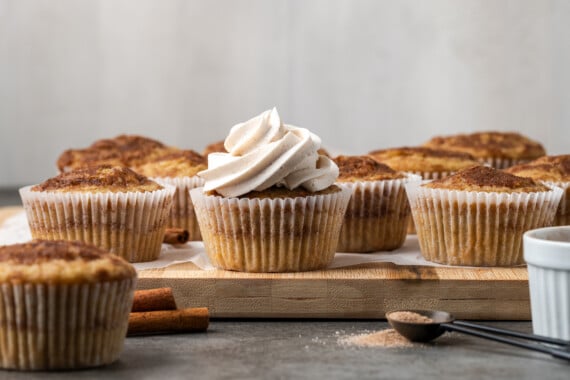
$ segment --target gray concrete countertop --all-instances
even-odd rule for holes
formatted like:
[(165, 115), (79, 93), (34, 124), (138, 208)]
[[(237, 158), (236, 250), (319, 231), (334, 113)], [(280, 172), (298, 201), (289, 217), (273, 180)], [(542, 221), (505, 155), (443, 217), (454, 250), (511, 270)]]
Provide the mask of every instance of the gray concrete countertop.
[[(118, 362), (103, 368), (63, 372), (26, 372), (0, 371), (1, 380), (66, 379), (217, 379), (413, 379), (569, 379), (570, 364), (545, 355), (458, 334), (446, 334), (434, 343), (412, 348), (364, 348), (338, 344), (339, 337), (387, 328), (387, 322), (378, 321), (222, 321), (214, 320), (207, 333), (132, 337), (127, 338), (124, 351)], [(496, 322), (488, 324), (529, 332), (531, 327), (529, 322)]]

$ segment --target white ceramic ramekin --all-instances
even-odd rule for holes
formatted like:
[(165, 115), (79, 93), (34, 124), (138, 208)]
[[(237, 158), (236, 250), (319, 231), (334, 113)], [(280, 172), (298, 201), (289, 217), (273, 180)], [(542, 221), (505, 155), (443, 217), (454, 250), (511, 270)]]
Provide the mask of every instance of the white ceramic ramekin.
[(526, 232), (523, 237), (524, 258), (528, 266), (532, 319), (534, 333), (561, 339), (570, 340), (570, 226), (561, 226), (536, 229)]

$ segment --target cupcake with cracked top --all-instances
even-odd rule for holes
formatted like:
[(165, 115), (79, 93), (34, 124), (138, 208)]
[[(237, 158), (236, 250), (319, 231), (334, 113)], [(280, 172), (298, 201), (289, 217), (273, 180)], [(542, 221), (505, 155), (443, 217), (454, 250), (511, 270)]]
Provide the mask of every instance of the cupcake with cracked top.
[(518, 176), (531, 178), (536, 181), (540, 181), (552, 186), (557, 186), (563, 189), (564, 193), (557, 211), (553, 225), (559, 226), (570, 225), (570, 155), (559, 155), (557, 156), (544, 156), (528, 163), (517, 165), (504, 170), (507, 172)]
[(440, 149), (435, 149), (424, 147), (399, 147), (372, 151), (367, 154), (375, 159), (375, 160), (387, 165), (393, 169), (402, 172), (407, 172), (419, 175), (425, 180), (429, 180), (442, 178), (455, 172), (479, 164), (474, 157), (467, 153), (457, 152)]
[(189, 234), (189, 240), (201, 240), (201, 236), (200, 231), (189, 192), (191, 189), (203, 186), (204, 180), (196, 174), (207, 168), (206, 158), (198, 153), (191, 150), (181, 150), (163, 156), (155, 160), (134, 168), (135, 171), (148, 177), (160, 184), (164, 184), (176, 187), (176, 192), (174, 196), (171, 211), (167, 225), (169, 227), (182, 228), (188, 230)]
[(350, 190), (343, 186), (333, 185), (339, 173), (337, 166), (328, 158), (317, 153), (321, 142), (317, 136), (305, 129), (283, 124), (276, 109), (269, 110), (250, 120), (234, 126), (225, 141), (226, 153), (213, 153), (208, 156), (208, 169), (198, 174), (205, 180), (204, 188), (190, 190), (207, 253), (215, 266), (224, 269), (251, 272), (289, 272), (322, 269), (328, 266), (334, 257), (344, 213), (350, 197)]
[(522, 234), (527, 230), (551, 225), (563, 191), (559, 187), (550, 188), (531, 179), (516, 176), (488, 167), (478, 166), (462, 170), (453, 175), (421, 185), (411, 184), (406, 186), (422, 254), (427, 260), (450, 265), (485, 266), (509, 266), (523, 264), (522, 247)]
[(146, 162), (150, 162), (161, 156), (179, 150), (176, 148), (167, 146), (160, 142), (146, 137), (135, 135), (120, 135), (111, 139), (103, 139), (95, 141), (91, 146), (81, 149), (70, 149), (63, 152), (59, 157), (57, 161), (58, 169), (62, 172), (85, 167), (105, 165), (133, 167), (141, 165)]
[(116, 167), (104, 165), (65, 172), (34, 186), (28, 186), (19, 190), (27, 216), (33, 238), (53, 240), (77, 240), (92, 243), (132, 262), (152, 261), (158, 258), (175, 188), (167, 185), (163, 186), (125, 167)]
[(351, 199), (346, 211), (337, 249), (341, 252), (367, 252), (393, 250), (402, 246), (406, 237), (406, 230), (410, 216), (410, 211), (404, 187), (405, 183), (412, 181), (419, 182), (422, 178), (416, 175), (400, 173), (370, 157), (364, 156), (339, 156), (334, 159), (339, 168), (339, 175), (338, 182), (347, 185), (352, 191)]
[(538, 158), (546, 154), (542, 145), (518, 133), (510, 132), (480, 132), (469, 134), (461, 134), (449, 136), (436, 136), (423, 145), (432, 148), (463, 152), (470, 154), (480, 161), (498, 169), (502, 169)]
[(31, 242), (0, 247), (0, 347), (0, 368), (21, 370), (47, 370), (76, 369), (110, 364), (118, 359), (123, 347), (136, 280), (136, 270), (124, 260), (92, 245), (79, 242), (35, 240)]

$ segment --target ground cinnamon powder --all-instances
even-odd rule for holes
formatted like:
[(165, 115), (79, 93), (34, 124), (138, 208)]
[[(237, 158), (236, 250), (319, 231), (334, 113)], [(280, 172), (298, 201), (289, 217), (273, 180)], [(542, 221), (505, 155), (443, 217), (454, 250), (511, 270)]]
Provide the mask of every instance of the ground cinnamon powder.
[(345, 337), (339, 339), (339, 344), (349, 346), (372, 347), (385, 347), (390, 348), (413, 347), (416, 345), (392, 329), (386, 329), (370, 333)]
[(425, 324), (434, 323), (434, 320), (428, 317), (414, 312), (406, 311), (399, 311), (397, 312), (390, 313), (389, 317), (394, 320), (400, 321), (400, 322), (423, 323)]

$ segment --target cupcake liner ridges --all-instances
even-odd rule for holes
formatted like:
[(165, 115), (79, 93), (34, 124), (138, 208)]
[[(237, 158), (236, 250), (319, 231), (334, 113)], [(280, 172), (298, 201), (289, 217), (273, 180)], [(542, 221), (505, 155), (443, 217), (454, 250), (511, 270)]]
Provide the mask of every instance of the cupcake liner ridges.
[(196, 175), (192, 177), (157, 177), (151, 179), (160, 184), (174, 186), (177, 188), (173, 198), (172, 208), (167, 221), (167, 227), (183, 228), (189, 231), (189, 241), (201, 240), (200, 228), (195, 214), (193, 204), (189, 194), (189, 190), (199, 187), (204, 186), (204, 180)]
[(148, 192), (111, 192), (95, 193), (73, 192), (49, 192), (31, 191), (29, 186), (19, 190), (27, 216), (33, 238), (52, 240), (77, 240), (92, 243), (131, 262), (154, 261), (159, 255), (175, 188), (166, 185), (164, 189)]
[(25, 370), (74, 369), (98, 366), (111, 363), (118, 359), (125, 339), (135, 283), (134, 278), (111, 282), (74, 284), (29, 284), (5, 283), (0, 285), (0, 362), (2, 368)]
[(410, 214), (410, 210), (404, 187), (405, 183), (413, 181), (419, 182), (421, 177), (409, 174), (407, 179), (400, 179), (377, 181), (368, 181), (343, 183), (351, 189), (352, 193), (344, 219), (340, 234), (337, 251), (342, 252), (368, 252), (388, 250), (393, 250), (401, 247), (405, 240)]
[(332, 262), (336, 249), (342, 221), (351, 192), (349, 188), (340, 185), (341, 191), (304, 197), (268, 199), (229, 198), (204, 194), (203, 189), (199, 188), (190, 191), (207, 253), (214, 266), (224, 269), (251, 272), (289, 272), (322, 269)]
[(555, 186), (561, 188), (564, 192), (562, 196), (555, 216), (552, 225), (555, 226), (561, 226), (570, 225), (570, 182), (551, 182), (548, 181), (544, 182), (547, 186), (553, 187)]
[(551, 191), (527, 193), (514, 193), (474, 192), (427, 188), (414, 184), (408, 184), (406, 188), (422, 254), (427, 260), (450, 265), (483, 266), (510, 266), (523, 264), (522, 245), (522, 234), (528, 230), (545, 226), (549, 226), (552, 222), (563, 190), (555, 186)]
[(485, 158), (480, 158), (479, 161), (492, 167), (496, 169), (505, 169), (515, 165), (521, 164), (530, 161), (529, 159), (516, 159), (512, 158), (494, 157), (487, 157)]

